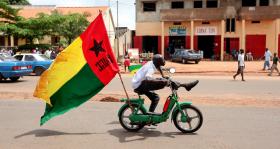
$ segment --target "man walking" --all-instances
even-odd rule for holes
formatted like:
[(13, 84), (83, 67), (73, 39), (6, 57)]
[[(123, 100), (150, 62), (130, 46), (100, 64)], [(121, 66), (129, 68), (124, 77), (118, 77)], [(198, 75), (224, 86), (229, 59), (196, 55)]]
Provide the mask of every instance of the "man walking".
[(279, 77), (280, 75), (280, 73), (277, 67), (277, 63), (279, 60), (278, 55), (277, 57), (277, 53), (274, 53), (273, 62), (271, 69), (271, 72), (267, 75), (271, 76), (274, 70), (275, 69), (278, 73)]
[(244, 79), (244, 74), (243, 74), (245, 66), (244, 59), (244, 50), (242, 49), (240, 49), (240, 51), (238, 55), (238, 68), (237, 72), (233, 77), (235, 81), (236, 76), (240, 74), (241, 74), (242, 80), (242, 81), (246, 81)]
[(267, 47), (264, 55), (265, 59), (263, 70), (267, 69), (266, 68), (267, 65), (268, 69), (269, 71), (270, 69), (270, 59), (272, 55), (270, 51), (269, 51)]

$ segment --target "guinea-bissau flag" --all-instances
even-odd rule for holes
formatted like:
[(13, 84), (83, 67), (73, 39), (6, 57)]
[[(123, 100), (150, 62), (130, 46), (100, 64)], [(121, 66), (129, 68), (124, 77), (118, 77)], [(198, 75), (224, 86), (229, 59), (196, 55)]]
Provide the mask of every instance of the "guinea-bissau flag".
[(135, 74), (142, 66), (141, 64), (134, 64), (136, 65), (131, 65), (128, 67), (128, 71), (129, 70), (131, 74)]
[(119, 67), (118, 66), (110, 45), (107, 33), (101, 12), (97, 17), (81, 35), (76, 39), (64, 50), (58, 55), (48, 70), (47, 70), (42, 74), (34, 92), (34, 96), (42, 99), (46, 101), (46, 105), (45, 112), (41, 119), (40, 125), (43, 125), (47, 121), (55, 116), (60, 115), (72, 109), (77, 107), (88, 100), (102, 90), (104, 86), (110, 82), (119, 71)]

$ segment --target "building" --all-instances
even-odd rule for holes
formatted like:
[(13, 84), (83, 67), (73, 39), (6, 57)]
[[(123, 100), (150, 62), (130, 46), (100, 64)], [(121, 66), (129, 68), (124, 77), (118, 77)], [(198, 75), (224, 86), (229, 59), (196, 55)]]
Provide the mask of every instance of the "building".
[(266, 47), (273, 52), (280, 53), (280, 0), (136, 0), (136, 35), (134, 38), (135, 48), (139, 48), (140, 52), (145, 52), (149, 51), (155, 53), (160, 53), (165, 55), (165, 57), (169, 57), (170, 53), (169, 49), (176, 48), (185, 48), (198, 50), (202, 50), (205, 58), (211, 58), (223, 60), (235, 51), (241, 48), (247, 52), (251, 52), (255, 59), (262, 57)]
[(135, 35), (134, 31), (130, 30), (126, 27), (116, 27), (116, 39), (118, 39), (118, 41), (116, 41), (116, 46), (117, 46), (117, 44), (119, 45), (117, 48), (119, 52), (119, 58), (122, 58), (127, 54), (128, 50), (128, 49), (132, 48), (133, 42), (132, 37), (133, 39), (134, 33)]
[[(100, 10), (101, 11), (102, 11), (104, 21), (108, 34), (111, 45), (114, 50), (115, 50), (115, 26), (113, 20), (112, 14), (110, 8), (106, 6), (92, 7), (57, 7), (53, 5), (47, 6), (34, 5), (28, 6), (30, 5), (26, 6), (14, 6), (12, 7), (19, 8), (20, 8), (19, 15), (25, 18), (35, 18), (40, 13), (51, 14), (51, 12), (55, 10), (63, 14), (75, 13), (79, 13), (83, 14), (87, 12), (88, 16), (87, 18), (89, 22), (92, 22), (98, 15)], [(20, 39), (12, 36), (0, 35), (0, 46), (7, 47), (11, 47), (23, 45), (34, 41), (28, 41), (27, 39)], [(60, 37), (49, 37), (47, 36), (43, 38), (45, 39), (35, 41), (35, 42), (35, 43), (56, 45), (58, 42)], [(116, 50), (115, 53), (117, 53)]]

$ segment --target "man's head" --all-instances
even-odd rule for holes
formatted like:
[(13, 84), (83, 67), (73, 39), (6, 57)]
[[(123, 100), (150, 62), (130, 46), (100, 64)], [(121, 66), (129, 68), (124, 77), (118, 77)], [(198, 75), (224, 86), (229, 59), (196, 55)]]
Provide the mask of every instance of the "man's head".
[(268, 49), (267, 47), (265, 51), (268, 51)]
[(165, 61), (162, 55), (158, 54), (154, 55), (152, 60), (153, 62), (153, 63), (157, 69), (161, 66), (164, 66), (165, 65)]
[(274, 53), (274, 57), (278, 56), (277, 55), (277, 53)]
[(240, 53), (243, 54), (244, 52), (244, 50), (242, 49), (240, 49)]

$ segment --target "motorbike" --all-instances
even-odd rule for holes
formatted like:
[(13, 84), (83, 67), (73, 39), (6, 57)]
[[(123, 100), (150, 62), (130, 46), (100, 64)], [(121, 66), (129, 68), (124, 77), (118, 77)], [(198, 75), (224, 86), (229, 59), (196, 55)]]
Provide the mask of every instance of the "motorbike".
[(193, 102), (178, 102), (178, 96), (177, 91), (180, 87), (184, 87), (189, 92), (193, 87), (197, 85), (199, 81), (197, 80), (193, 82), (186, 84), (182, 84), (172, 80), (170, 74), (175, 73), (175, 69), (173, 68), (169, 70), (169, 76), (167, 77), (169, 86), (171, 90), (171, 94), (167, 98), (163, 107), (162, 113), (154, 113), (148, 112), (147, 108), (144, 105), (144, 99), (138, 94), (139, 97), (130, 99), (124, 98), (120, 100), (124, 103), (119, 110), (118, 115), (121, 126), (128, 131), (132, 132), (136, 132), (140, 130), (144, 127), (148, 125), (156, 125), (160, 123), (165, 122), (169, 119), (171, 113), (171, 122), (173, 121), (176, 128), (183, 133), (191, 133), (195, 132), (201, 128), (203, 121), (203, 116), (200, 110), (191, 103)]

